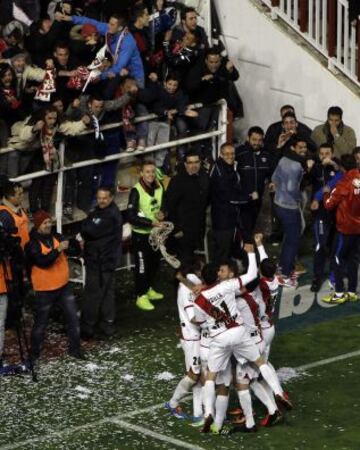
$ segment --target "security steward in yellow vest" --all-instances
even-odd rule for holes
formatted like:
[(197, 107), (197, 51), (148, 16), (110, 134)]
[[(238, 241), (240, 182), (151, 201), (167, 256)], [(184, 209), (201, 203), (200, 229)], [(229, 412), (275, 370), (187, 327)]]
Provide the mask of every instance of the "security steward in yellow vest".
[(69, 268), (67, 258), (64, 252), (68, 247), (69, 243), (58, 234), (52, 232), (52, 223), (50, 214), (42, 210), (38, 210), (33, 216), (34, 227), (30, 234), (30, 240), (26, 246), (25, 250), (30, 269), (32, 286), (35, 294), (34, 309), (34, 323), (31, 335), (31, 354), (34, 361), (39, 358), (42, 348), (50, 310), (57, 301), (62, 308), (67, 322), (67, 333), (69, 341), (69, 354), (78, 359), (86, 359), (80, 347), (80, 329), (75, 298), (69, 284)]
[(163, 299), (163, 294), (156, 292), (152, 286), (159, 266), (160, 258), (160, 254), (152, 249), (149, 243), (149, 236), (153, 227), (161, 227), (164, 216), (161, 210), (163, 202), (164, 190), (162, 186), (156, 178), (156, 168), (155, 163), (151, 160), (145, 160), (142, 164), (139, 182), (133, 187), (130, 193), (127, 211), (128, 220), (132, 226), (132, 243), (135, 261), (135, 286), (137, 298), (136, 305), (141, 309), (147, 311), (153, 310), (154, 306), (150, 301)]
[(2, 204), (0, 204), (0, 220), (5, 230), (13, 236), (20, 237), (21, 242), (20, 243), (23, 250), (29, 239), (29, 220), (21, 205), (23, 198), (23, 188), (19, 183), (9, 182), (2, 188), (3, 195)]

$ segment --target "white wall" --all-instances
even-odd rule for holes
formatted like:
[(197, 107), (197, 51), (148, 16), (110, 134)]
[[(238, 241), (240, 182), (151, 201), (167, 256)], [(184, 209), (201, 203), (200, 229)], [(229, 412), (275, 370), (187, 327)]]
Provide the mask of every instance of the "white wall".
[(344, 111), (344, 122), (354, 128), (360, 141), (360, 102), (358, 97), (330, 72), (313, 56), (306, 50), (299, 45), (281, 29), (267, 16), (256, 8), (250, 0), (214, 0), (222, 25), (229, 54), (240, 71), (240, 79), (238, 83), (238, 88), (244, 103), (245, 118), (241, 120), (239, 125), (242, 136), (246, 133), (248, 127), (256, 124), (265, 128), (271, 123), (279, 119), (279, 110), (281, 105), (289, 103), (293, 105), (296, 109), (298, 119), (312, 128), (325, 121), (328, 106), (339, 105)]

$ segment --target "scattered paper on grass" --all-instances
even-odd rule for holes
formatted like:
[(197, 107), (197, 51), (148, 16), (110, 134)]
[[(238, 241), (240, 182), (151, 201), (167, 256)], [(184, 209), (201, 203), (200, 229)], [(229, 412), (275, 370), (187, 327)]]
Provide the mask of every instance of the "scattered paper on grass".
[(169, 381), (175, 378), (175, 375), (167, 371), (165, 371), (156, 375), (155, 378), (158, 381)]
[(93, 392), (89, 389), (83, 386), (78, 385), (75, 387), (75, 391), (85, 394), (89, 395), (90, 394)]
[(301, 378), (307, 375), (306, 372), (297, 370), (293, 368), (289, 367), (283, 367), (277, 370), (277, 372), (280, 382), (282, 382), (286, 383), (286, 382)]

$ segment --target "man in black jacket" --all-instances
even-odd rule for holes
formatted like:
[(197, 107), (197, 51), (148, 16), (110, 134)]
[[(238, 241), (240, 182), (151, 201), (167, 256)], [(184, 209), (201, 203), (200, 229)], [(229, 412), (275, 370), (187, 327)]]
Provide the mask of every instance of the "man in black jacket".
[(121, 252), (122, 218), (120, 211), (114, 201), (114, 193), (113, 188), (105, 187), (99, 187), (96, 194), (97, 206), (82, 223), (81, 234), (84, 240), (84, 255), (86, 270), (86, 277), (83, 308), (82, 307), (81, 326), (82, 334), (86, 339), (93, 336), (95, 327), (98, 322), (101, 331), (109, 337), (113, 334), (116, 311), (114, 297), (115, 270), (117, 266)]
[(239, 218), (239, 207), (241, 199), (240, 184), (240, 176), (235, 167), (235, 150), (232, 144), (226, 143), (221, 146), (220, 152), (220, 156), (214, 165), (210, 174), (210, 197), (212, 224), (214, 243), (214, 258), (216, 262), (220, 263), (225, 261), (229, 258), (233, 241)]
[(272, 166), (270, 154), (263, 148), (264, 131), (258, 126), (249, 128), (247, 142), (236, 149), (237, 170), (240, 176), (241, 190), (243, 201), (241, 207), (241, 227), (244, 241), (248, 242), (252, 237), (261, 207), (266, 181), (270, 179), (272, 172)]
[(195, 250), (200, 246), (204, 236), (205, 226), (205, 213), (208, 202), (209, 188), (209, 178), (207, 173), (201, 169), (201, 162), (198, 153), (191, 149), (185, 156), (184, 169), (181, 169), (170, 181), (165, 197), (165, 207), (169, 220), (175, 224), (175, 233), (178, 232), (181, 236), (176, 241), (177, 256), (182, 261), (193, 256)]

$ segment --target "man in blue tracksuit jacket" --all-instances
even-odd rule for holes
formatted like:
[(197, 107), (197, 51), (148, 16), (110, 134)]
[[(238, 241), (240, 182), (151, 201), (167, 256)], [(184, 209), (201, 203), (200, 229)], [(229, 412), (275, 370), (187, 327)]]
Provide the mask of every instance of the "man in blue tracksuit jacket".
[(91, 24), (96, 27), (100, 35), (104, 36), (108, 47), (108, 51), (112, 54), (114, 61), (113, 65), (108, 69), (103, 71), (100, 78), (103, 80), (111, 79), (120, 75), (121, 70), (125, 68), (129, 71), (129, 75), (135, 78), (140, 87), (144, 87), (144, 70), (139, 51), (134, 38), (124, 25), (122, 17), (114, 14), (110, 18), (108, 23), (100, 22), (86, 17), (74, 16), (64, 16), (62, 20), (71, 20), (75, 25)]

